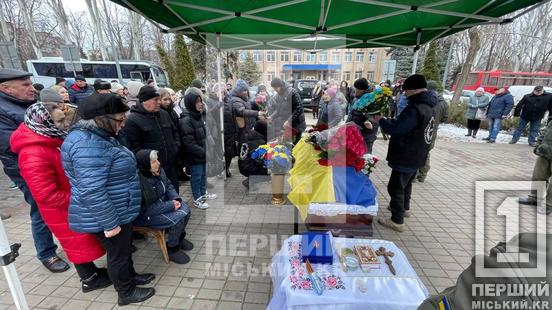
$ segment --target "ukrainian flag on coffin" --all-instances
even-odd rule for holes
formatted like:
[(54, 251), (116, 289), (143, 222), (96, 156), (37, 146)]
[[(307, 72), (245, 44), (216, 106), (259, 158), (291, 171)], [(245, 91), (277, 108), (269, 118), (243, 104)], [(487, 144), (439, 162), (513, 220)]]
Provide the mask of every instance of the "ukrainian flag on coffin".
[(302, 218), (306, 220), (308, 207), (310, 203), (344, 203), (354, 205), (359, 205), (368, 207), (376, 204), (376, 190), (369, 178), (361, 172), (356, 172), (353, 167), (347, 167), (323, 166), (318, 163), (319, 155), (320, 151), (315, 150), (313, 145), (302, 140), (293, 148), (293, 156), (295, 159), (294, 167), (290, 170), (290, 176), (288, 180), (291, 190), (288, 196), (289, 201), (295, 205), (299, 210)]

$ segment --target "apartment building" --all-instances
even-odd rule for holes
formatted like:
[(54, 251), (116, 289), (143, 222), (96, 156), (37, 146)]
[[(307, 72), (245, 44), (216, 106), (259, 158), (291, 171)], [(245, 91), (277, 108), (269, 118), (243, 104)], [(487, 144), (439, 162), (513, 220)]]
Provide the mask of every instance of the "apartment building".
[(262, 73), (261, 78), (261, 83), (267, 84), (275, 77), (280, 77), (286, 81), (294, 79), (305, 79), (328, 80), (333, 79), (337, 81), (345, 80), (350, 84), (356, 79), (363, 77), (378, 82), (382, 80), (384, 60), (389, 58), (386, 53), (384, 48), (362, 48), (358, 49), (331, 49), (313, 53), (305, 51), (293, 50), (264, 50), (242, 51), (240, 55), (241, 60), (245, 59), (246, 55), (250, 52), (259, 69)]

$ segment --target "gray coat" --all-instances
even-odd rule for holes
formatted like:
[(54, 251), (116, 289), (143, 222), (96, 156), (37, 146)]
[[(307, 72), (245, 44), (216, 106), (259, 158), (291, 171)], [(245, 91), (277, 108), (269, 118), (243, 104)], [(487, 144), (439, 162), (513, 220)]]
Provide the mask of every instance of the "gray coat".
[(489, 97), (484, 94), (481, 96), (474, 95), (470, 97), (468, 103), (467, 102), (468, 108), (466, 114), (466, 119), (470, 119), (471, 120), (475, 119), (476, 115), (478, 109), (482, 109), (487, 107), (488, 106), (490, 102)]

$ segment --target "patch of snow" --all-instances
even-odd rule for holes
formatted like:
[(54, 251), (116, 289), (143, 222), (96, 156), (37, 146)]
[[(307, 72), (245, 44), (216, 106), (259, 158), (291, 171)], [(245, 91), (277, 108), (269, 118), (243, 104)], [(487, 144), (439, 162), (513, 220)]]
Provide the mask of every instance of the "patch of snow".
[[(467, 128), (458, 126), (453, 124), (440, 124), (438, 131), (438, 139), (441, 140), (465, 142), (478, 143), (486, 143), (487, 141), (482, 139), (487, 137), (489, 133), (487, 130), (480, 129), (477, 134), (476, 138), (469, 137), (465, 136), (467, 133)], [(512, 135), (507, 132), (503, 130), (499, 134), (496, 139), (496, 143), (507, 144), (511, 141)], [(527, 137), (521, 137), (517, 144), (527, 144), (528, 142)]]

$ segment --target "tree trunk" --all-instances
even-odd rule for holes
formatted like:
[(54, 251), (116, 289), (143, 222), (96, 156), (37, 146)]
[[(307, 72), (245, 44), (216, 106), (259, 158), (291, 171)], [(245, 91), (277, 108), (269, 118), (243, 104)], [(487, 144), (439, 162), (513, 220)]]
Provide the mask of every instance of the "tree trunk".
[(48, 0), (48, 3), (52, 10), (60, 26), (63, 38), (66, 44), (71, 44), (75, 43), (71, 40), (75, 37), (74, 36), (70, 29), (68, 25), (68, 18), (65, 11), (63, 4), (60, 0)]
[(40, 45), (37, 39), (34, 29), (32, 21), (32, 17), (24, 0), (18, 0), (19, 6), (22, 14), (25, 27), (37, 58), (39, 59), (42, 58), (42, 53), (40, 49)]
[(467, 56), (465, 61), (462, 66), (460, 78), (458, 81), (457, 86), (452, 99), (452, 103), (459, 103), (459, 101), (461, 94), (470, 72), (475, 58), (477, 54), (481, 44), (479, 35), (477, 27), (474, 27), (468, 30), (469, 42), (469, 47)]
[(9, 39), (11, 39), (6, 21), (6, 17), (4, 14), (4, 10), (3, 5), (1, 0), (0, 1), (0, 26), (2, 29), (2, 37), (4, 41), (12, 41)]
[(86, 2), (91, 19), (93, 26), (98, 37), (99, 48), (100, 50), (101, 56), (104, 61), (108, 59), (108, 55), (104, 38), (100, 23), (100, 19), (98, 10), (96, 0), (86, 0)]
[(129, 11), (129, 23), (132, 41), (133, 45), (132, 58), (135, 60), (141, 60), (142, 39), (143, 32), (140, 28), (140, 20), (141, 16), (134, 12)]

